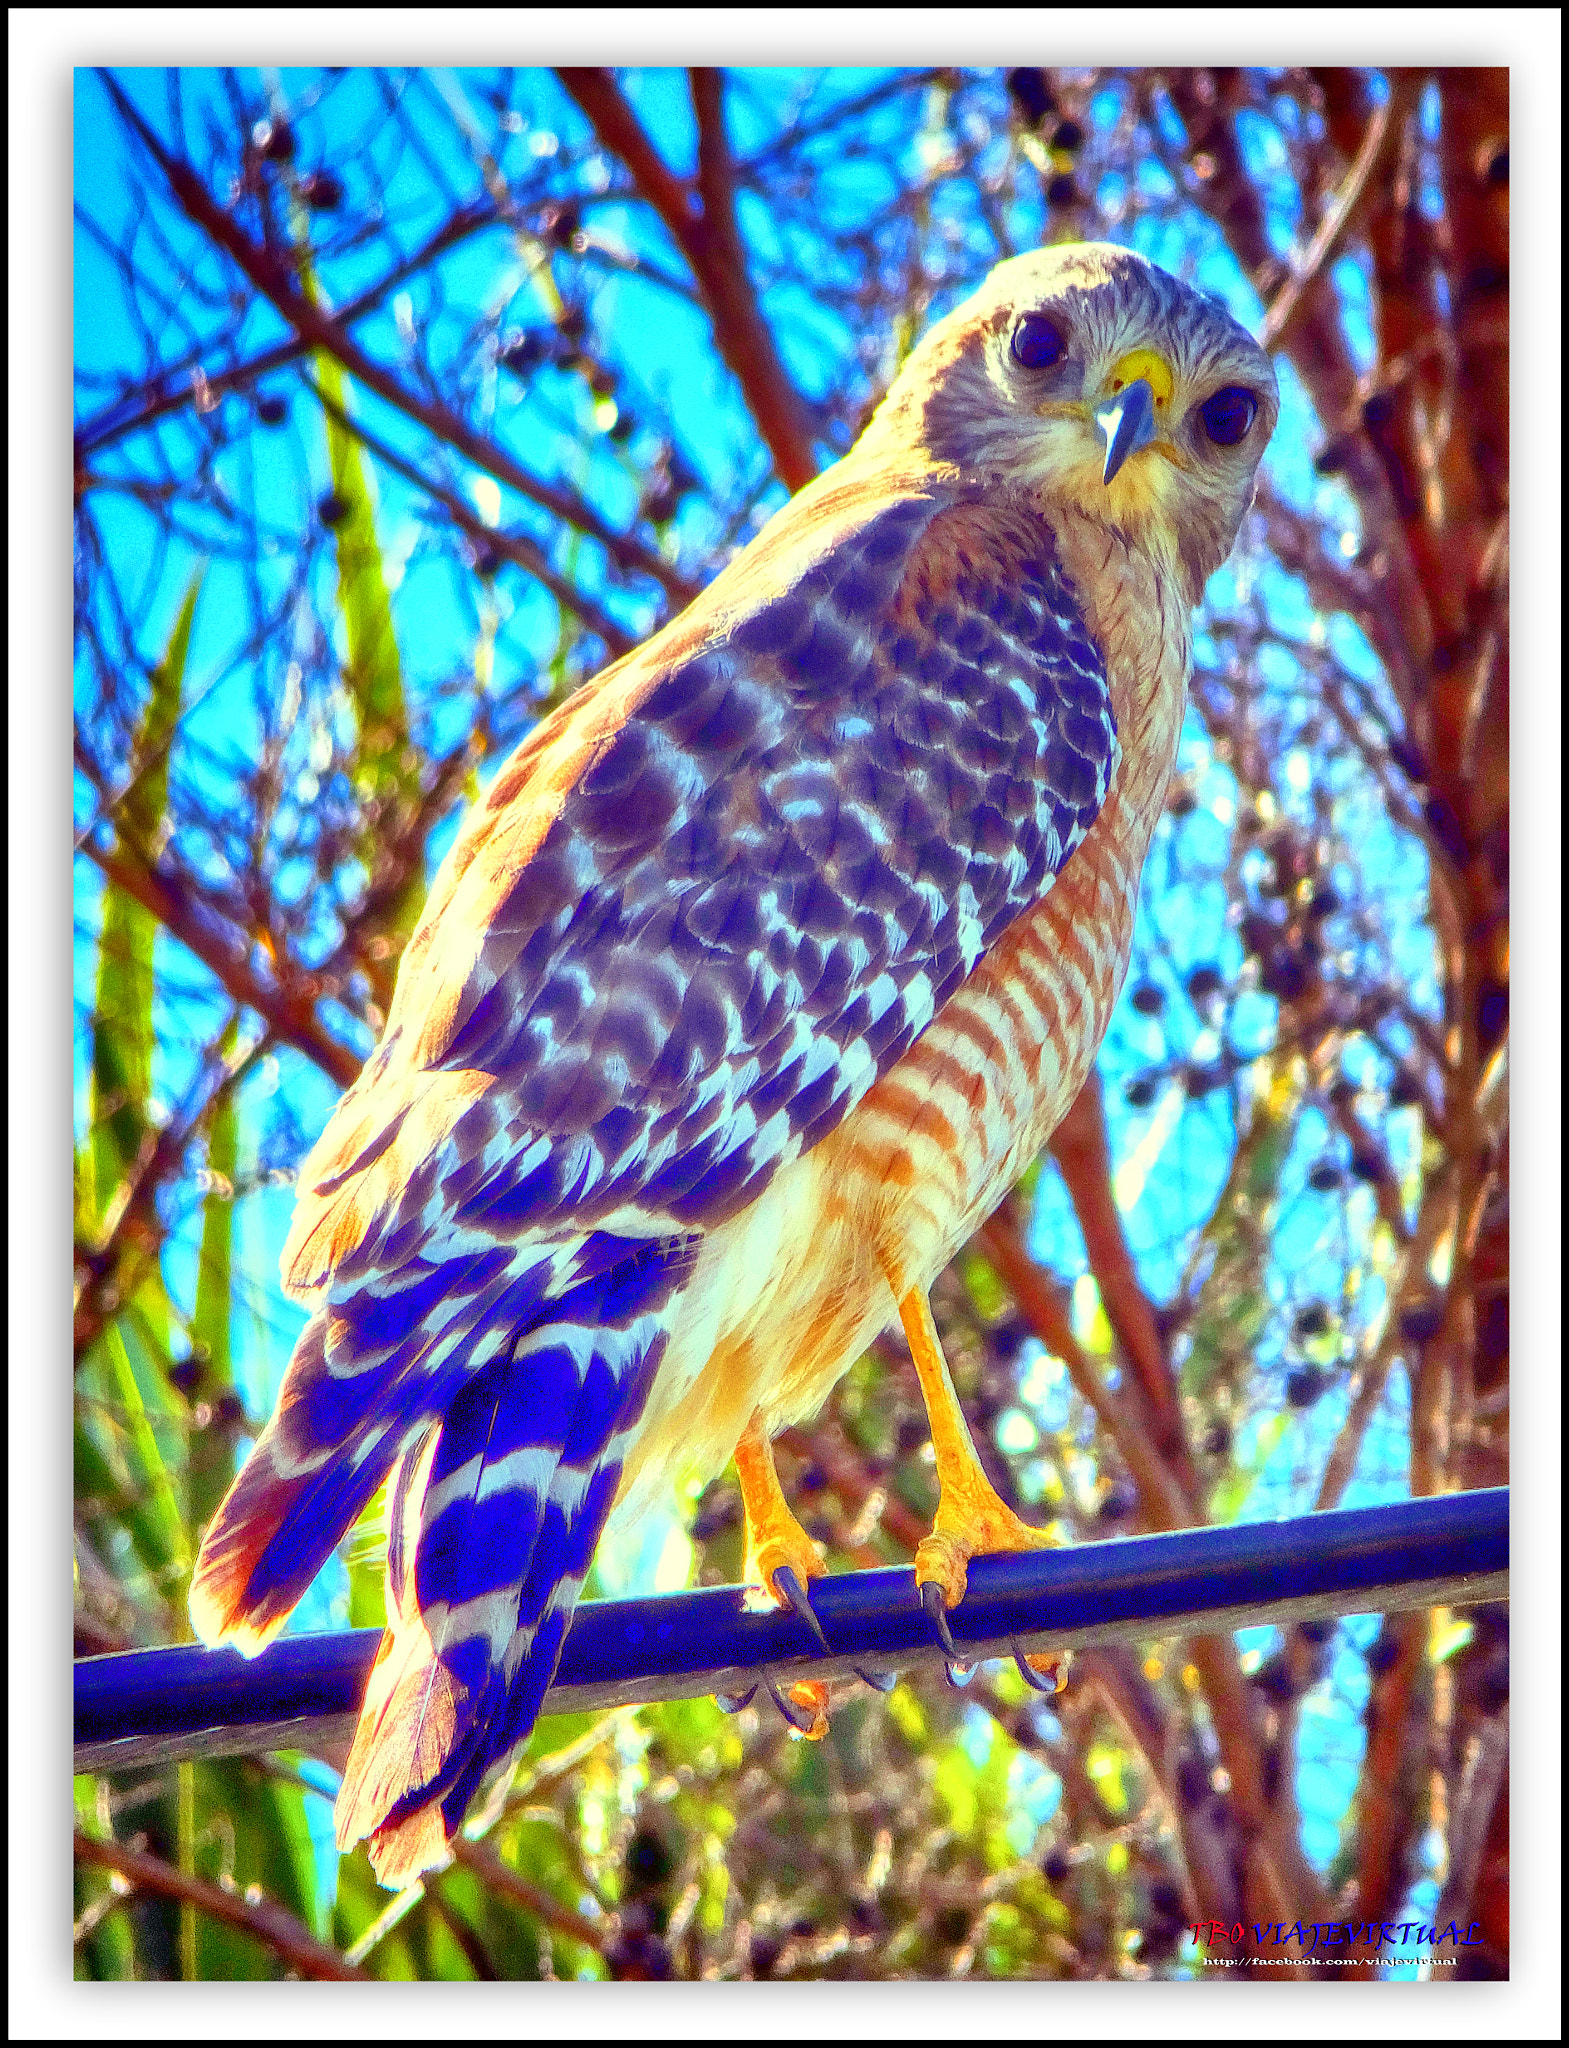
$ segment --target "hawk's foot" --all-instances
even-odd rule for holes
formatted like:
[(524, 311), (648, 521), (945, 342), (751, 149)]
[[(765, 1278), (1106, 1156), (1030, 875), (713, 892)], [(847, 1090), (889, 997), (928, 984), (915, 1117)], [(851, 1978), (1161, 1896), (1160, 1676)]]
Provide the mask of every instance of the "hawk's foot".
[(944, 1609), (955, 1607), (965, 1598), (968, 1561), (978, 1555), (1056, 1547), (1056, 1539), (1046, 1531), (1027, 1524), (1001, 1501), (977, 1469), (944, 1488), (933, 1531), (919, 1544), (914, 1561), (917, 1587), (932, 1585), (939, 1589)]

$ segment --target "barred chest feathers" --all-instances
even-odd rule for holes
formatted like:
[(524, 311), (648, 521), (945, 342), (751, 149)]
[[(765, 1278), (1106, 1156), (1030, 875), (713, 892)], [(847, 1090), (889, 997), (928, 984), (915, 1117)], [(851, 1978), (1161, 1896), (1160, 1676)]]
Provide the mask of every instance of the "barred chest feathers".
[[(926, 1289), (1043, 1147), (1082, 1087), (1126, 975), (1141, 870), (1175, 762), (1192, 648), (1188, 607), (1169, 566), (1129, 549), (1107, 577), (1105, 529), (1058, 517), (1058, 545), (1078, 590), (1104, 594), (1085, 605), (1086, 623), (1104, 656), (1122, 752), (1105, 804), (1057, 879), (978, 964), (896, 1066), (875, 1085), (838, 1129), (779, 1173), (760, 1200), (707, 1235), (640, 1427), (628, 1452), (610, 1530), (625, 1534), (665, 1492), (672, 1469), (701, 1485), (722, 1472), (754, 1410), (773, 1431), (812, 1417), (844, 1371), (895, 1315), (881, 1253), (894, 1248), (912, 1283)], [(1127, 622), (1161, 612), (1170, 628), (1152, 644)]]

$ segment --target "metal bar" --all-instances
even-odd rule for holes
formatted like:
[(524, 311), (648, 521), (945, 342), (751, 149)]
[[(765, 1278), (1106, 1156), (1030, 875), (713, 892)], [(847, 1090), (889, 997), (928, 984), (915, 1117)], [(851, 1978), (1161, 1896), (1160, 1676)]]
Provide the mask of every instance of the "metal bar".
[[(976, 1558), (965, 1602), (949, 1616), (955, 1642), (968, 1659), (1203, 1633), (1343, 1615), (1494, 1601), (1508, 1597), (1508, 1490), (1500, 1488), (1297, 1518), (1113, 1540), (1058, 1550)], [(740, 1587), (714, 1588), (644, 1599), (588, 1602), (578, 1608), (544, 1710), (547, 1714), (746, 1690), (764, 1668), (781, 1681), (936, 1667), (943, 1661), (906, 1568), (851, 1573), (813, 1582), (810, 1599), (832, 1650), (823, 1655), (803, 1622), (781, 1609), (747, 1612)], [(286, 1637), (249, 1662), (233, 1651), (181, 1646), (79, 1660), (75, 1673), (75, 1769), (79, 1772), (283, 1748), (342, 1753), (381, 1634), (362, 1630), (343, 1634)]]

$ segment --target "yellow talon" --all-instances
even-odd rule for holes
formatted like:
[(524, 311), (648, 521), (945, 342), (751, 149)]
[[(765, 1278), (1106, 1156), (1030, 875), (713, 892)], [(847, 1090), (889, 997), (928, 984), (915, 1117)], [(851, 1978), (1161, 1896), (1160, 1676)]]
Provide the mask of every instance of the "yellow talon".
[(1068, 1668), (1071, 1661), (1071, 1652), (1056, 1653), (1038, 1653), (1026, 1655), (1022, 1660), (1030, 1672), (1043, 1682), (1042, 1689), (1059, 1693), (1065, 1688)]
[(917, 1586), (930, 1582), (939, 1585), (946, 1608), (957, 1606), (966, 1594), (968, 1561), (978, 1555), (1056, 1547), (1056, 1539), (1044, 1530), (1027, 1525), (1002, 1502), (982, 1477), (988, 1499), (960, 1498), (956, 1488), (944, 1486), (933, 1531), (919, 1544), (914, 1562)]
[(792, 1723), (790, 1733), (797, 1739), (815, 1742), (823, 1740), (828, 1733), (827, 1688), (821, 1681), (803, 1680), (791, 1684), (787, 1689), (787, 1696), (791, 1703), (811, 1715), (810, 1724), (804, 1727)]
[[(735, 1460), (746, 1523), (748, 1580), (756, 1580), (776, 1603), (805, 1621), (826, 1653), (829, 1645), (807, 1599), (806, 1585), (825, 1571), (821, 1548), (800, 1525), (785, 1502), (765, 1428), (755, 1414), (736, 1445)], [(819, 1742), (828, 1734), (827, 1689), (822, 1682), (808, 1679), (790, 1684), (782, 1697), (769, 1681), (775, 1700), (783, 1709), (793, 1738)]]

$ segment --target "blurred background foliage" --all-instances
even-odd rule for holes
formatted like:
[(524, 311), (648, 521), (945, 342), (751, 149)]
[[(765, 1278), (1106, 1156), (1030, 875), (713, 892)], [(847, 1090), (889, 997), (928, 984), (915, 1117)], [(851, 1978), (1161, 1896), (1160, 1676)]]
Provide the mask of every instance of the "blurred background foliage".
[[(195, 1542), (272, 1400), (300, 1317), (276, 1284), (294, 1169), (381, 1027), (401, 947), (465, 804), (544, 709), (668, 617), (816, 470), (846, 450), (914, 339), (1009, 253), (1067, 238), (1122, 240), (1220, 294), (1275, 352), (1285, 407), (1238, 553), (1210, 586), (1178, 772), (1152, 851), (1128, 985), (1092, 1081), (1044, 1160), (933, 1290), (955, 1374), (999, 1487), (1072, 1541), (1503, 1482), (1508, 1424), (1508, 98), (1505, 72), (1024, 70), (103, 72), (76, 81), (75, 1635), (78, 1655), (181, 1639)], [(925, 1683), (837, 1698), (827, 1741), (796, 1743), (775, 1715), (699, 1702), (545, 1722), (444, 1873), (394, 1902), (330, 1845), (331, 1759), (235, 1760), (76, 1780), (79, 1977), (1135, 1977), (1196, 1971), (1193, 1921), (1479, 1920), (1468, 1970), (1507, 1968), (1507, 1619), (1489, 1610), (1091, 1652), (1049, 1702), (988, 1666), (963, 1695)], [(924, 1418), (903, 1346), (885, 1337), (781, 1451), (783, 1477), (836, 1568), (907, 1561), (935, 1506)], [(600, 1558), (599, 1591), (737, 1578), (739, 1497), (725, 1478), (672, 1510), (637, 1556)], [(349, 1535), (296, 1625), (378, 1622), (381, 1536), (374, 1516)]]

